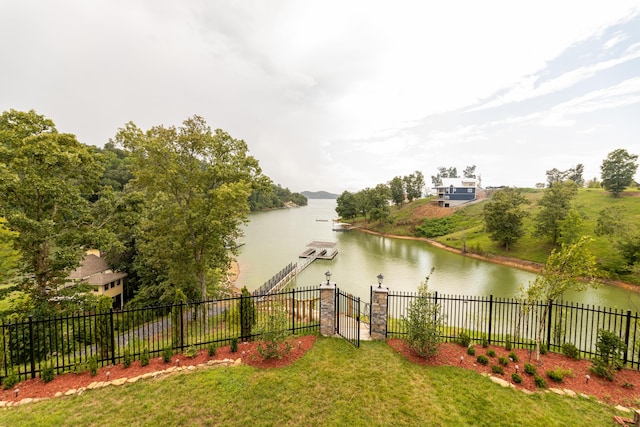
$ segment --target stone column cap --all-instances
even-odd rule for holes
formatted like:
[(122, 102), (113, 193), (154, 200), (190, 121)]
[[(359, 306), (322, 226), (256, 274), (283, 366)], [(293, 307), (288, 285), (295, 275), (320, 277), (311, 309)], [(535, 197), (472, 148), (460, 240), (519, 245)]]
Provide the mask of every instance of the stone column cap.
[(388, 287), (384, 287), (372, 286), (372, 288), (373, 292), (388, 293), (389, 293), (389, 289)]
[(336, 283), (335, 282), (327, 284), (328, 283), (324, 282), (319, 285), (320, 290), (321, 289), (335, 289), (336, 285)]

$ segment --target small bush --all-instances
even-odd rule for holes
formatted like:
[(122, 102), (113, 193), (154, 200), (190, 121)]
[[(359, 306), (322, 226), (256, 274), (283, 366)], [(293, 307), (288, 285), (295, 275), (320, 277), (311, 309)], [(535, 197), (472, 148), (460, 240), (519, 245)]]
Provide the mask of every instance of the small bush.
[(504, 371), (503, 366), (499, 365), (492, 365), (491, 369), (492, 371), (492, 373), (503, 375), (504, 373)]
[(548, 350), (547, 345), (545, 344), (541, 344), (540, 347), (540, 354), (542, 355), (546, 355)]
[(256, 332), (260, 336), (257, 351), (263, 358), (268, 359), (276, 358), (280, 359), (285, 355), (289, 353), (292, 347), (289, 342), (288, 318), (286, 308), (280, 304), (274, 304), (271, 313), (259, 323)]
[(150, 356), (148, 348), (144, 348), (142, 353), (140, 357), (140, 362), (141, 366), (146, 366), (148, 365), (150, 360)]
[(215, 356), (216, 352), (216, 347), (214, 343), (211, 343), (208, 347), (208, 356), (211, 357)]
[(131, 364), (133, 360), (130, 350), (127, 347), (124, 351), (123, 360), (123, 367), (126, 368), (130, 367)]
[(540, 388), (546, 388), (547, 386), (546, 380), (543, 378), (537, 375), (534, 375), (534, 381), (537, 387)]
[(518, 362), (519, 360), (519, 359), (514, 351), (511, 351), (508, 356), (510, 357), (513, 362)]
[(474, 347), (473, 346), (469, 346), (467, 349), (467, 354), (471, 356), (475, 356), (476, 352)]
[(505, 349), (506, 351), (510, 351), (512, 350), (512, 346), (510, 334), (506, 336), (505, 345)]
[(628, 382), (624, 382), (622, 385), (622, 387), (628, 389), (632, 389), (634, 388), (634, 384)]
[(580, 357), (580, 352), (578, 348), (573, 344), (569, 343), (564, 343), (562, 346), (562, 353), (569, 357), (574, 358), (572, 359), (578, 360)]
[(565, 375), (570, 374), (571, 371), (564, 370), (560, 368), (556, 368), (556, 369), (546, 371), (546, 373), (547, 377), (548, 377), (555, 382), (559, 383), (563, 381)]
[(194, 358), (197, 356), (197, 350), (195, 346), (194, 345), (190, 345), (184, 352), (185, 357)]
[(537, 370), (535, 366), (534, 365), (529, 363), (525, 363), (524, 366), (524, 372), (529, 375), (536, 375)]
[(458, 343), (463, 347), (467, 347), (469, 346), (471, 342), (471, 338), (467, 333), (463, 332), (461, 332), (458, 337)]
[(500, 356), (498, 359), (499, 364), (503, 366), (508, 366), (509, 362), (509, 360), (508, 358), (504, 356)]
[(19, 381), (18, 375), (16, 371), (12, 369), (10, 369), (3, 381), (3, 387), (5, 390), (10, 388), (17, 384)]
[(487, 338), (483, 336), (482, 341), (482, 346), (483, 348), (487, 348), (489, 344)]
[(165, 363), (170, 363), (173, 355), (173, 350), (171, 346), (166, 346), (163, 350), (162, 354), (162, 358)]
[(518, 384), (522, 383), (523, 380), (521, 375), (518, 373), (513, 373), (511, 376), (512, 379), (514, 383)]
[(40, 376), (44, 383), (48, 383), (52, 381), (54, 379), (55, 373), (54, 367), (52, 362), (50, 361), (45, 363), (45, 364), (42, 368)]
[(231, 339), (230, 350), (230, 352), (234, 353), (237, 352), (238, 348), (238, 339), (239, 338), (235, 337)]
[(486, 354), (490, 357), (494, 357), (496, 356), (496, 352), (492, 349), (488, 349), (490, 350), (487, 350)]
[(97, 356), (95, 355), (88, 359), (88, 368), (92, 377), (97, 375), (98, 367), (98, 363)]
[(477, 362), (483, 365), (487, 365), (489, 361), (489, 359), (484, 355), (479, 355), (477, 358)]
[(616, 371), (622, 368), (622, 361), (620, 356), (627, 349), (624, 343), (615, 333), (600, 329), (598, 332), (598, 340), (596, 344), (596, 348), (598, 353), (590, 369), (591, 372), (599, 376), (607, 379), (613, 381)]

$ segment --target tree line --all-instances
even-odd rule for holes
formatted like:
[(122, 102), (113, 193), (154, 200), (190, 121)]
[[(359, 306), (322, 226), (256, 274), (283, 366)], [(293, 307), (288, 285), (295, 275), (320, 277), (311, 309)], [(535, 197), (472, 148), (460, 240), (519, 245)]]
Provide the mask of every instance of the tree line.
[(155, 126), (145, 131), (131, 122), (124, 125), (103, 148), (83, 145), (74, 135), (58, 131), (53, 121), (33, 111), (8, 110), (0, 114), (0, 283), (11, 283), (22, 293), (11, 301), (11, 311), (20, 316), (32, 314), (47, 315), (95, 307), (95, 298), (82, 287), (68, 285), (68, 273), (79, 265), (85, 251), (91, 247), (101, 250), (114, 270), (129, 273), (124, 292), (132, 305), (137, 306), (172, 302), (177, 298), (199, 300), (222, 294), (226, 288), (226, 275), (236, 251), (242, 225), (247, 222), (250, 209), (275, 208), (289, 201), (304, 206), (306, 198), (274, 184), (262, 172), (257, 160), (249, 155), (247, 144), (220, 129), (212, 130), (200, 116), (189, 117), (178, 127)]
[[(562, 173), (556, 169), (547, 171), (548, 185), (538, 203), (539, 208), (534, 219), (534, 235), (548, 239), (553, 246), (575, 243), (586, 233), (583, 216), (578, 207), (572, 204), (580, 186), (584, 185), (581, 175), (582, 167), (578, 166)], [(483, 210), (485, 228), (492, 240), (508, 250), (514, 244), (525, 234), (524, 219), (529, 216), (528, 201), (519, 188), (506, 188), (495, 193)], [(617, 273), (628, 273), (633, 269), (640, 268), (640, 229), (637, 224), (637, 220), (632, 213), (628, 214), (616, 204), (603, 209), (599, 213), (596, 227), (593, 231), (597, 236), (605, 235), (612, 239), (619, 254), (617, 261), (606, 267)], [(603, 161), (601, 167), (601, 186), (615, 197), (619, 197), (624, 190), (634, 184), (633, 178), (638, 168), (637, 157), (623, 149), (617, 149), (609, 154)]]

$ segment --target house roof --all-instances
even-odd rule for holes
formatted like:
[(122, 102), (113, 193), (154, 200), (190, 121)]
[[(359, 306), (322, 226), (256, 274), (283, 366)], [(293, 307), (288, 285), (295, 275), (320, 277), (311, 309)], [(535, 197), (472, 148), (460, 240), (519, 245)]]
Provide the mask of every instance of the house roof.
[(82, 279), (88, 276), (103, 272), (110, 270), (110, 268), (104, 259), (98, 256), (91, 254), (85, 256), (81, 262), (80, 266), (74, 270), (69, 274), (69, 279)]
[(441, 185), (434, 186), (434, 188), (449, 187), (453, 186), (454, 187), (477, 187), (477, 179), (473, 178), (441, 178)]
[(123, 272), (113, 272), (104, 259), (94, 254), (87, 254), (83, 259), (80, 266), (74, 270), (69, 275), (69, 279), (83, 282), (91, 285), (98, 286), (110, 283), (110, 282), (121, 279), (127, 276), (127, 273)]

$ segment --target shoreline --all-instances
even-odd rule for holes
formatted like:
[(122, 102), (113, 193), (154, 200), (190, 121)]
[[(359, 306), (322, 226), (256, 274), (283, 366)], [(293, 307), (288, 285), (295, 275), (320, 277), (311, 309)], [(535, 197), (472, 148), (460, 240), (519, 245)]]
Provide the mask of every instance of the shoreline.
[[(404, 236), (382, 233), (359, 227), (354, 230), (378, 236), (406, 240), (411, 240), (424, 242), (434, 247), (463, 256), (497, 264), (515, 268), (534, 273), (539, 274), (545, 265), (536, 262), (494, 255), (490, 256), (485, 256), (474, 253), (464, 252), (462, 250), (448, 246), (434, 240), (421, 237)], [(598, 282), (604, 284), (621, 288), (635, 292), (640, 294), (640, 286), (626, 282), (601, 278), (597, 278)]]

